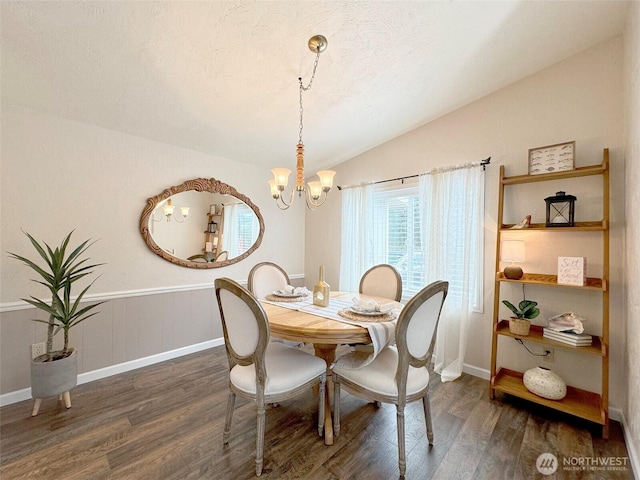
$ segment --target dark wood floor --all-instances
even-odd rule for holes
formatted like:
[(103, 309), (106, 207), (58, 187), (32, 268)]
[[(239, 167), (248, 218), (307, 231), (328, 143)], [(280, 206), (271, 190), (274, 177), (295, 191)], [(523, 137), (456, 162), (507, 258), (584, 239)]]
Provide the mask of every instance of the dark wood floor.
[[(254, 478), (255, 406), (238, 398), (229, 446), (221, 445), (227, 394), (228, 371), (224, 347), (216, 348), (76, 387), (72, 392), (72, 408), (68, 410), (54, 398), (44, 400), (38, 416), (31, 418), (31, 400), (0, 408), (0, 479), (29, 479), (249, 479)], [(559, 458), (596, 457), (628, 457), (619, 423), (612, 422), (609, 441), (601, 440), (599, 427), (510, 397), (488, 400), (488, 382), (468, 375), (445, 385), (433, 374), (431, 393), (435, 440), (433, 449), (428, 449), (420, 401), (408, 406), (406, 414), (407, 479), (633, 479), (630, 467), (621, 471), (566, 471), (561, 468), (552, 476), (541, 476), (534, 463), (541, 453), (552, 452)], [(325, 446), (317, 434), (315, 423), (317, 403), (312, 392), (267, 410), (263, 479), (349, 479), (386, 480), (398, 477), (395, 406), (387, 405), (377, 408), (342, 392), (342, 431), (333, 446)]]

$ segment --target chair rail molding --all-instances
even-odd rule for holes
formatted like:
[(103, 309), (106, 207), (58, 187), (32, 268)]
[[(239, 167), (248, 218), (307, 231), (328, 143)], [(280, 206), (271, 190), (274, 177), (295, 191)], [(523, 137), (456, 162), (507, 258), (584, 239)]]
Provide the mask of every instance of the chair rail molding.
[[(106, 301), (116, 299), (162, 294), (191, 291), (210, 289), (214, 288), (213, 281), (201, 284), (181, 285), (166, 287), (156, 287), (144, 289), (99, 293), (91, 295), (86, 295), (84, 298), (86, 302)], [(23, 301), (17, 301), (15, 302), (7, 302), (0, 304), (0, 313), (21, 310), (35, 307)], [(305, 274), (294, 274), (289, 276), (291, 280), (300, 280), (305, 278)], [(238, 280), (241, 285), (246, 286), (248, 279)], [(73, 300), (78, 297), (72, 297)]]

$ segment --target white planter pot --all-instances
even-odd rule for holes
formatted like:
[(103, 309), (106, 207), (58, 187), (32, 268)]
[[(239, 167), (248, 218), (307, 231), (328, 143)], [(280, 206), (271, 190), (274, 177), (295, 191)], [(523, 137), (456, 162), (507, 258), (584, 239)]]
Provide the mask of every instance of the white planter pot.
[(31, 366), (31, 384), (32, 398), (39, 399), (62, 394), (70, 390), (77, 385), (77, 353), (75, 349), (71, 349), (72, 353), (68, 357), (50, 362), (39, 362), (32, 359)]
[(523, 382), (526, 388), (533, 393), (541, 397), (553, 400), (561, 400), (566, 396), (567, 390), (566, 383), (556, 374), (547, 368), (538, 366), (526, 371), (523, 376)]

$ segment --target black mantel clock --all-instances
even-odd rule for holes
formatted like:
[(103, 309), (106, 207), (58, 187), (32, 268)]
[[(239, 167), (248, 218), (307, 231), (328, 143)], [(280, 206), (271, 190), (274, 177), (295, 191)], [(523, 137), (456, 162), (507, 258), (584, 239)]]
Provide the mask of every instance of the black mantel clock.
[(575, 205), (576, 197), (572, 195), (567, 195), (565, 191), (560, 191), (554, 196), (545, 198), (546, 206), (546, 227), (573, 227), (574, 223)]

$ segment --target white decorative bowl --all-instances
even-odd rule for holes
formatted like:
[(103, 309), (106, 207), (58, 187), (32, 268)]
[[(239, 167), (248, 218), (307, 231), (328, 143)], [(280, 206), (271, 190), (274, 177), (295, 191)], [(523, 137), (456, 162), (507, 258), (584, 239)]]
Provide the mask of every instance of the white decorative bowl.
[(523, 376), (523, 382), (526, 388), (533, 393), (538, 396), (552, 400), (561, 400), (566, 396), (567, 390), (566, 383), (556, 374), (547, 368), (538, 366), (526, 371)]

